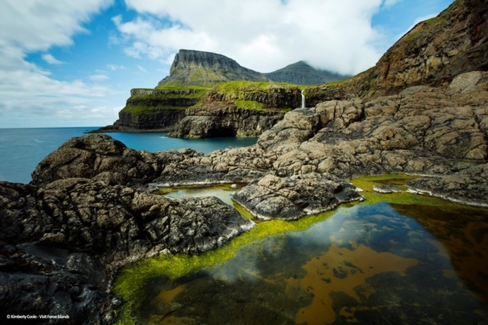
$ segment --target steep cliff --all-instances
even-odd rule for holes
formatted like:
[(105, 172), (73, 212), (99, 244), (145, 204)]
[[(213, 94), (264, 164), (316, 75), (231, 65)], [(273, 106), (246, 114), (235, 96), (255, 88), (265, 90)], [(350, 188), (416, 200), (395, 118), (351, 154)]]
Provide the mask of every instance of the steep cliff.
[(342, 83), (321, 86), (307, 90), (308, 102), (312, 105), (326, 100), (359, 97), (371, 98), (386, 95), (397, 94), (409, 86), (420, 85), (426, 85), (437, 86), (450, 81), (456, 76), (463, 72), (488, 69), (488, 5), (487, 1), (471, 0), (457, 0), (450, 6), (436, 17), (418, 24), (393, 45), (380, 59), (374, 67)]
[(173, 125), (179, 122), (185, 115), (185, 109), (198, 103), (205, 95), (207, 88), (201, 87), (169, 87), (165, 89), (131, 89), (131, 97), (127, 100), (126, 105), (119, 113), (119, 119), (111, 126), (107, 126), (97, 131), (101, 132), (115, 132), (119, 131), (132, 132), (166, 131)]
[(254, 82), (234, 81), (232, 82), (220, 83), (206, 93), (203, 102), (191, 107), (186, 110), (186, 117), (178, 123), (168, 135), (174, 137), (197, 138), (223, 136), (257, 136), (272, 127), (277, 121), (281, 120), (286, 112), (299, 106), (301, 102), (301, 90), (294, 85), (264, 82)]
[(169, 84), (197, 85), (200, 86), (210, 86), (220, 82), (235, 80), (264, 81), (268, 80), (263, 74), (241, 66), (234, 60), (222, 55), (215, 53), (182, 49), (176, 55), (170, 70), (170, 75), (159, 82), (157, 89)]

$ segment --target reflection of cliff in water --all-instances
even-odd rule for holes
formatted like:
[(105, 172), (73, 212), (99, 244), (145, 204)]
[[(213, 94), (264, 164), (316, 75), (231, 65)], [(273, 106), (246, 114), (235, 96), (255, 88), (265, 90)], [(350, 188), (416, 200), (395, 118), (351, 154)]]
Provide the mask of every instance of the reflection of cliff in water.
[[(468, 210), (459, 208), (447, 208), (417, 205), (413, 206), (397, 205), (392, 205), (393, 208), (403, 215), (411, 217), (421, 224), (423, 228), (435, 236), (435, 240), (427, 239), (431, 244), (438, 248), (438, 254), (449, 259), (453, 265), (453, 269), (446, 269), (443, 275), (447, 277), (458, 278), (475, 294), (483, 301), (488, 302), (488, 212), (484, 209), (472, 209)], [(454, 270), (457, 274), (453, 274)]]
[[(414, 206), (391, 205), (384, 203), (372, 205), (359, 205), (349, 208), (341, 208), (332, 216), (300, 232), (289, 232), (257, 240), (238, 249), (234, 257), (229, 260), (173, 281), (164, 275), (146, 278), (144, 286), (145, 296), (138, 310), (132, 312), (141, 323), (170, 324), (342, 324), (351, 322), (385, 324), (475, 324), (488, 322), (488, 305), (481, 298), (486, 296), (486, 260), (488, 219), (484, 210), (478, 215), (462, 215), (463, 220), (436, 207), (425, 209)], [(200, 257), (183, 257), (191, 263)], [(413, 209), (414, 218), (403, 217)], [(462, 282), (458, 278), (466, 278), (470, 281)]]

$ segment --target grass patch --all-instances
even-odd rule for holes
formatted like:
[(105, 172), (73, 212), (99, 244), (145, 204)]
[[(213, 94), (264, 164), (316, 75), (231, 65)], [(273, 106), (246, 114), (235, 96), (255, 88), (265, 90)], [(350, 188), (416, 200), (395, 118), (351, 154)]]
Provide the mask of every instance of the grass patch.
[(290, 89), (297, 88), (301, 90), (306, 88), (308, 86), (276, 82), (263, 82), (241, 81), (231, 81), (227, 82), (218, 83), (213, 89), (219, 93), (232, 94), (237, 94), (245, 92), (266, 91), (275, 88)]
[(164, 83), (159, 85), (154, 89), (159, 90), (174, 90), (178, 91), (193, 90), (200, 90), (207, 91), (211, 89), (213, 87), (203, 86), (194, 85), (190, 86), (179, 83), (171, 82), (169, 83)]
[(163, 110), (184, 110), (188, 108), (185, 106), (171, 106), (167, 105), (163, 106), (157, 106), (135, 105), (128, 105), (121, 110), (121, 112), (126, 113), (130, 113), (135, 115), (152, 114), (156, 111)]
[(264, 105), (261, 103), (256, 101), (244, 100), (236, 99), (238, 100), (234, 100), (234, 104), (238, 107), (237, 108), (253, 110), (260, 110), (258, 111), (264, 110)]

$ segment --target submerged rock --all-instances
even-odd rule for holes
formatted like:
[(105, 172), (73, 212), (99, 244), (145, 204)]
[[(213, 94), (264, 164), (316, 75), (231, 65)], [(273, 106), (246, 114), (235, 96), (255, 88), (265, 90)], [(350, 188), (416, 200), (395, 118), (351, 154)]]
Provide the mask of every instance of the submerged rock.
[(380, 193), (388, 194), (395, 193), (400, 193), (404, 191), (395, 186), (389, 185), (374, 185), (373, 187), (373, 191)]

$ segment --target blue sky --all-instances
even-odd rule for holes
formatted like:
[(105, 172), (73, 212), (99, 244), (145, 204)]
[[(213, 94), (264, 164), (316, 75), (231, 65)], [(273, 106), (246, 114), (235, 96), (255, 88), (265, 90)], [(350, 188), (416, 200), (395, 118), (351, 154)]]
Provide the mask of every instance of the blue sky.
[(232, 58), (244, 66), (262, 72), (270, 72), (303, 59), (317, 67), (343, 73), (355, 74), (373, 66), (384, 52), (400, 37), (418, 22), (433, 17), (450, 5), (452, 0), (252, 0), (245, 1), (225, 0), (91, 0), (78, 1), (59, 0), (1, 0), (0, 6), (0, 128), (21, 127), (100, 126), (114, 123), (132, 88), (152, 88), (167, 75), (175, 53), (181, 48), (216, 52)]

